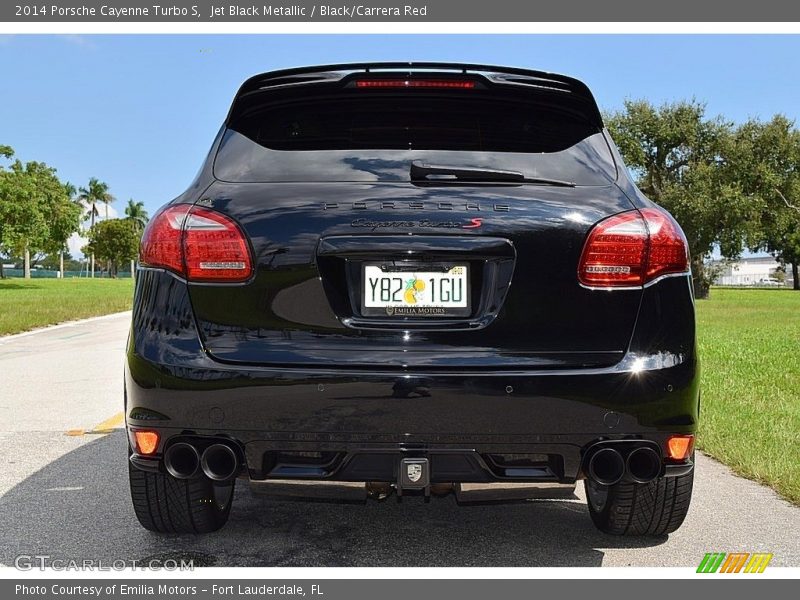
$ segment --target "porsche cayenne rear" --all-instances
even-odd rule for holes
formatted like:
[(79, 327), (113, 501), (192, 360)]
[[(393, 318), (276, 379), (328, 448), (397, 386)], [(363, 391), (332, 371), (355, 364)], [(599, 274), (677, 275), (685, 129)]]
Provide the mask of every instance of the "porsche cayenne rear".
[(693, 479), (693, 443), (699, 408), (694, 306), (686, 240), (676, 220), (637, 190), (609, 136), (592, 94), (583, 83), (568, 77), (530, 70), (466, 64), (379, 63), (322, 66), (269, 72), (244, 82), (194, 183), (150, 220), (142, 240), (125, 377), (131, 491), (136, 515), (144, 527), (157, 532), (210, 532), (227, 522), (236, 480), (324, 486), (348, 481), (382, 497), (455, 493), (460, 500), (479, 487), (490, 498), (493, 491), (585, 484), (590, 515), (596, 527), (611, 534), (660, 535), (678, 529), (688, 509)]

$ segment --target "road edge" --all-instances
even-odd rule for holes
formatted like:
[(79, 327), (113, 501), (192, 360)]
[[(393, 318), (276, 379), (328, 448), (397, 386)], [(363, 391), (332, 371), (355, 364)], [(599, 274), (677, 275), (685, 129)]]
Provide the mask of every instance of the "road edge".
[(91, 322), (105, 320), (126, 315), (131, 315), (132, 311), (130, 310), (74, 320), (66, 321), (59, 323), (36, 328), (26, 331), (18, 333), (6, 335), (0, 335), (0, 345), (8, 341), (30, 336), (45, 332), (51, 331), (59, 329), (72, 327)]

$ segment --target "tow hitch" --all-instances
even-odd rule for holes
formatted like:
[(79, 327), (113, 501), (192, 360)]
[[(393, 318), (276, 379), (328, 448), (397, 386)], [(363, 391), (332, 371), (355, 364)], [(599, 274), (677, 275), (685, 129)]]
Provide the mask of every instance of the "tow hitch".
[(400, 462), (396, 489), (398, 497), (403, 496), (403, 490), (423, 490), (426, 499), (430, 498), (430, 464), (428, 458), (402, 458)]

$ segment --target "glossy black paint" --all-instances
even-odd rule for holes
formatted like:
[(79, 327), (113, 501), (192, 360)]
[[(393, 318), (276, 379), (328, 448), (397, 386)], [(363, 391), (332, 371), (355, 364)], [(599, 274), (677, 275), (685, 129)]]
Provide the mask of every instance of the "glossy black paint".
[[(596, 221), (634, 206), (615, 185), (568, 189), (537, 186), (419, 187), (408, 184), (228, 184), (214, 182), (198, 202), (235, 218), (251, 239), (258, 269), (253, 281), (243, 286), (188, 286), (202, 340), (209, 353), (222, 360), (254, 364), (313, 365), (322, 360), (343, 366), (368, 364), (438, 366), (460, 360), (475, 366), (505, 368), (523, 365), (587, 366), (617, 362), (630, 341), (642, 290), (593, 291), (580, 287), (576, 281), (577, 264), (586, 234)], [(503, 239), (509, 263), (497, 272), (497, 285), (507, 287), (513, 270), (513, 286), (491, 307), (437, 331), (418, 329), (402, 321), (373, 320), (360, 329), (347, 326), (359, 312), (347, 296), (360, 285), (344, 271), (345, 261), (358, 263), (351, 250), (331, 251), (329, 239), (361, 237), (362, 257), (408, 259), (407, 250), (429, 262), (454, 255), (435, 241), (447, 238), (461, 245), (478, 278), (493, 259), (481, 245), (484, 238)], [(482, 219), (480, 228), (464, 229), (475, 217)], [(399, 236), (407, 238), (405, 248), (391, 241)], [(398, 347), (415, 357), (412, 362), (397, 352)], [(380, 236), (388, 236), (386, 246), (379, 244)]]
[[(492, 454), (523, 453), (546, 455), (547, 471), (515, 479), (573, 480), (582, 477), (582, 457), (587, 447), (604, 438), (653, 440), (661, 449), (669, 433), (694, 433), (699, 413), (698, 364), (695, 345), (694, 304), (689, 275), (671, 276), (640, 289), (590, 290), (577, 284), (577, 265), (586, 235), (596, 222), (619, 212), (652, 205), (632, 184), (610, 139), (608, 143), (616, 163), (614, 183), (571, 188), (513, 184), (418, 186), (409, 181), (245, 183), (222, 182), (214, 176), (213, 161), (226, 129), (222, 128), (196, 180), (176, 202), (198, 203), (236, 219), (249, 238), (257, 268), (250, 282), (232, 285), (189, 284), (166, 271), (143, 269), (138, 272), (126, 369), (126, 412), (128, 428), (157, 429), (163, 436), (157, 459), (168, 442), (183, 437), (225, 437), (241, 447), (250, 478), (278, 476), (276, 457), (283, 452), (319, 452), (335, 466), (318, 471), (318, 478), (394, 480), (384, 465), (396, 465), (400, 456), (447, 456), (433, 461), (432, 482), (512, 479), (493, 468)], [(468, 260), (474, 280), (470, 315), (446, 320), (395, 320), (362, 314), (357, 293), (361, 260), (403, 260), (433, 263)], [(156, 468), (143, 457), (133, 457), (140, 468)], [(667, 464), (667, 472), (691, 467)]]

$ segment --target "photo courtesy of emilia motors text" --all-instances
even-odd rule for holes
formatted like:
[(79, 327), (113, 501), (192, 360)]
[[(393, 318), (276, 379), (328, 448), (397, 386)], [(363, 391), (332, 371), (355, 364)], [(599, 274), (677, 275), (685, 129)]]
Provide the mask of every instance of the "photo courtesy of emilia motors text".
[(800, 9), (791, 3), (527, 1), (377, 0), (369, 3), (107, 0), (11, 1), (0, 7), (0, 597), (24, 600), (294, 599), (517, 598), (568, 593), (637, 598), (746, 593), (790, 596), (800, 572), (800, 61)]

